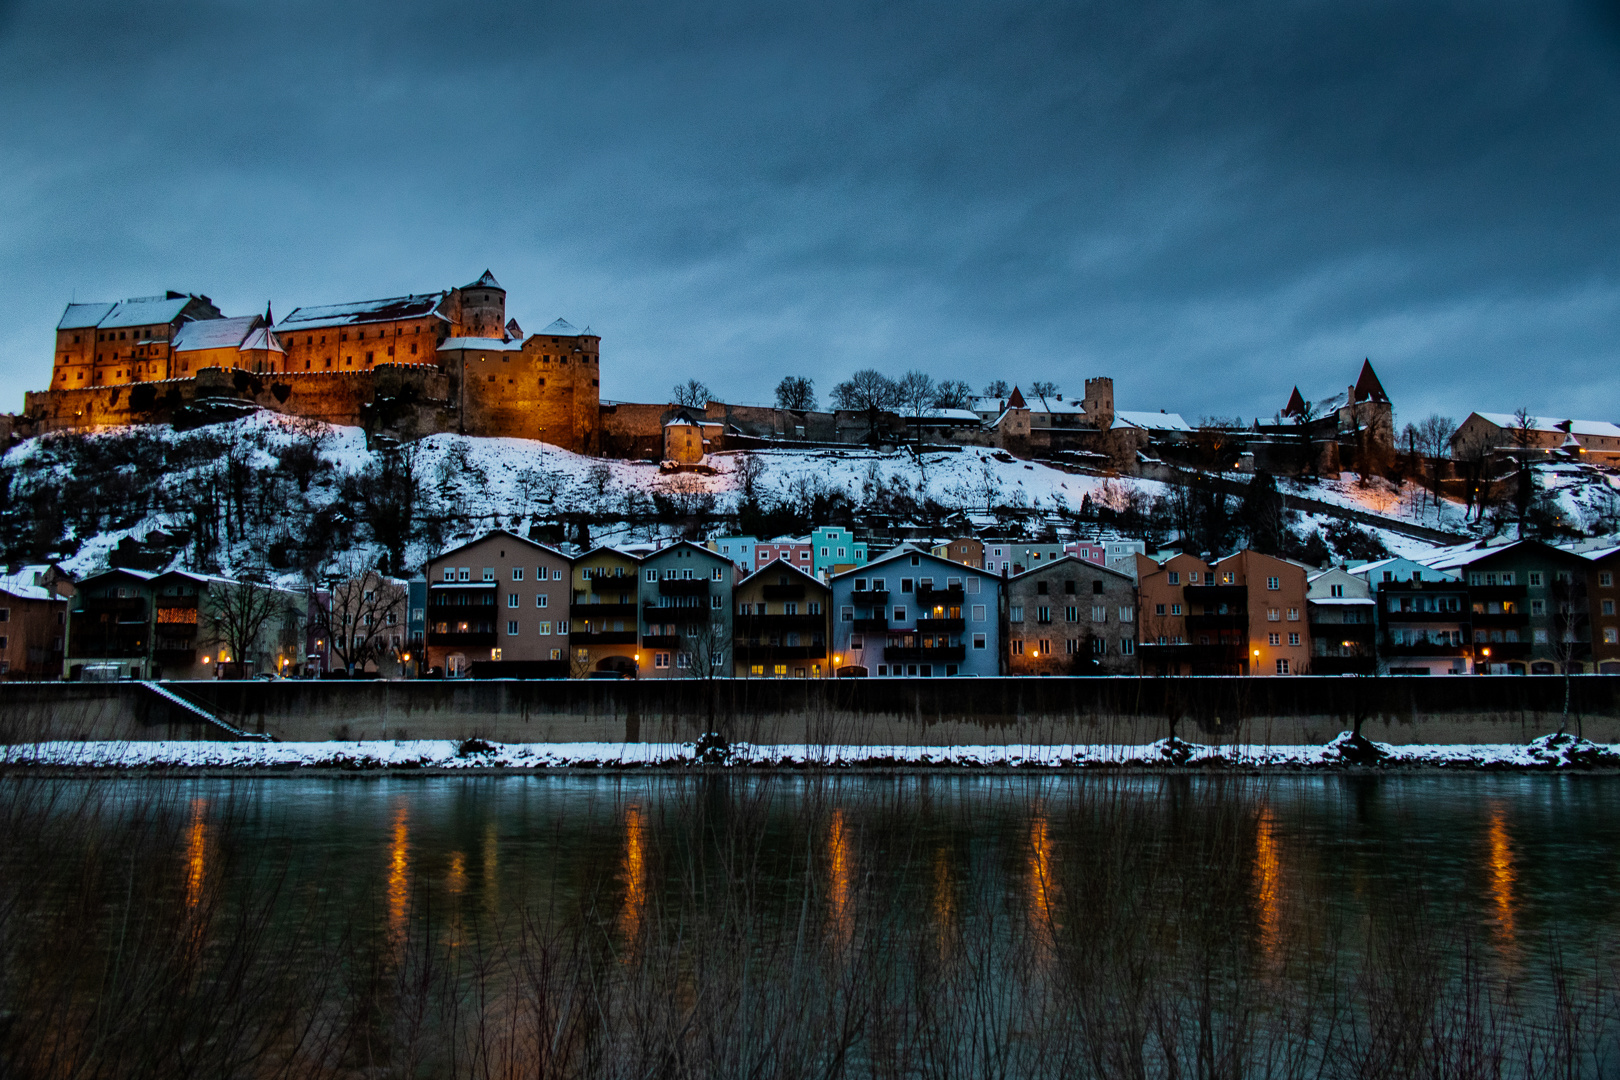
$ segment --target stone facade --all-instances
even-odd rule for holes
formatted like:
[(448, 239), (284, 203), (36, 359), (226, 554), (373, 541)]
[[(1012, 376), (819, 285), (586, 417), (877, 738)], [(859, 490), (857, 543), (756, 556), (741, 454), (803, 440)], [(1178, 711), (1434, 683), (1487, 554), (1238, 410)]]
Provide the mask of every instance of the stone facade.
[(1137, 669), (1135, 646), (1137, 638), (1135, 583), (1130, 575), (1069, 556), (1009, 578), (1003, 586), (1007, 615), (1008, 674), (1016, 675), (1134, 674)]
[(207, 297), (174, 293), (111, 304), (71, 304), (60, 321), (51, 389), (26, 394), (24, 414), (14, 424), (19, 435), (134, 423), (201, 424), (257, 408), (363, 428), (406, 440), (444, 431), (538, 439), (581, 453), (600, 453), (600, 337), (559, 320), (525, 340), (516, 321), (505, 318), (505, 292), (489, 273), (459, 289), (358, 303), (299, 308), (273, 326), (266, 317), (225, 318)]

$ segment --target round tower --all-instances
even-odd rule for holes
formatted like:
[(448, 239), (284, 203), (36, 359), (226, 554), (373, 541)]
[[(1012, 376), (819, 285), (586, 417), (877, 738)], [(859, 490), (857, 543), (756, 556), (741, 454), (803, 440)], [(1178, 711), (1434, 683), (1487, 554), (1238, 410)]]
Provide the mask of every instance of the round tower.
[(479, 279), (459, 289), (458, 316), (452, 335), (458, 337), (503, 338), (506, 323), (505, 308), (506, 292), (487, 269)]

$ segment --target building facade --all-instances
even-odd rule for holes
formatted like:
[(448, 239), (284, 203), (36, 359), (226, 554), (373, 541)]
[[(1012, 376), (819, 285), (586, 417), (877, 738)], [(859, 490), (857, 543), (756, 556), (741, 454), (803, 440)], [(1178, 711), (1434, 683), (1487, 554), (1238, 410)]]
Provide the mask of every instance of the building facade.
[(1308, 574), (1307, 608), (1312, 649), (1309, 672), (1317, 675), (1374, 674), (1377, 668), (1375, 613), (1376, 604), (1367, 581), (1338, 567)]
[(598, 673), (636, 677), (639, 669), (640, 587), (638, 579), (639, 557), (611, 547), (599, 547), (574, 559), (568, 633), (572, 675), (583, 678)]
[(812, 530), (810, 538), (813, 549), (812, 564), (813, 572), (825, 581), (833, 574), (867, 565), (869, 554), (869, 547), (866, 541), (856, 539), (852, 531), (846, 528), (834, 526), (821, 526)]
[(640, 678), (709, 678), (730, 676), (733, 670), (733, 593), (737, 573), (730, 559), (695, 543), (683, 541), (651, 552), (640, 561), (641, 638), (638, 659)]
[(505, 531), (497, 531), (443, 552), (426, 564), (425, 644), (427, 670), (447, 676), (567, 677), (570, 673), (572, 566), (565, 554)]
[(65, 650), (68, 600), (76, 591), (70, 579), (51, 565), (27, 565), (0, 577), (0, 678), (11, 680), (53, 680), (62, 677)]
[(1009, 578), (1002, 584), (1008, 675), (1065, 675), (1134, 674), (1137, 670), (1136, 586), (1133, 577), (1088, 561), (1067, 557)]
[(1144, 674), (1294, 675), (1309, 672), (1312, 646), (1306, 614), (1308, 590), (1305, 567), (1245, 549), (1212, 564), (1182, 552), (1160, 564), (1145, 556), (1137, 557), (1141, 664)]
[(831, 632), (832, 589), (816, 575), (782, 561), (767, 565), (736, 584), (735, 593), (734, 655), (736, 677), (742, 678), (823, 678), (832, 673)]
[(1001, 674), (1001, 643), (999, 625), (999, 577), (989, 572), (957, 564), (909, 546), (902, 546), (871, 560), (865, 568), (847, 571), (832, 578), (835, 607), (833, 645), (839, 672), (884, 677), (907, 676), (934, 677), (964, 675), (987, 676)]

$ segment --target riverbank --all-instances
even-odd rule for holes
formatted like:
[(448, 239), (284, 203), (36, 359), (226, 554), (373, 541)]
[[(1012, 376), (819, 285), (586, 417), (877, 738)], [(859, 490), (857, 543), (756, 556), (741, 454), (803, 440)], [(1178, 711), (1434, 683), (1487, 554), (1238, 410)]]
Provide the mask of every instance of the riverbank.
[(1209, 745), (1166, 739), (1143, 745), (1031, 744), (1016, 745), (900, 746), (723, 743), (720, 739), (681, 743), (493, 743), (478, 739), (327, 742), (132, 741), (128, 742), (59, 741), (12, 745), (0, 752), (0, 766), (21, 771), (151, 771), (282, 775), (316, 771), (433, 774), (575, 770), (677, 770), (695, 767), (806, 771), (892, 769), (1001, 770), (1137, 770), (1144, 769), (1276, 771), (1359, 769), (1429, 769), (1510, 771), (1620, 771), (1620, 744), (1597, 744), (1569, 735), (1545, 735), (1528, 743), (1401, 745), (1354, 739), (1349, 731), (1322, 745)]

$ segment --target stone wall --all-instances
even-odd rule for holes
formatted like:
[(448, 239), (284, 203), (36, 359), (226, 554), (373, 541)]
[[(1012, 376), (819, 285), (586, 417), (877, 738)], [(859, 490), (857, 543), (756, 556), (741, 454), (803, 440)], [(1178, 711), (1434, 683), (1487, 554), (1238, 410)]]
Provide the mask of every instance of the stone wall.
[[(1394, 744), (1522, 743), (1565, 726), (1596, 742), (1620, 743), (1620, 676), (1575, 676), (1571, 714), (1562, 715), (1564, 683), (1560, 677), (1358, 678), (1002, 678), (922, 680), (516, 681), (197, 682), (172, 684), (235, 726), (289, 740), (452, 738), (482, 737), (502, 741), (685, 742), (710, 729), (754, 743), (889, 745), (1059, 744), (1142, 745), (1174, 733), (1195, 743), (1322, 744), (1363, 718), (1366, 737)], [(213, 738), (217, 730), (200, 723), (188, 729), (179, 713), (154, 706), (155, 695), (138, 684), (58, 684), (0, 684), (0, 739), (13, 743), (56, 738)]]

